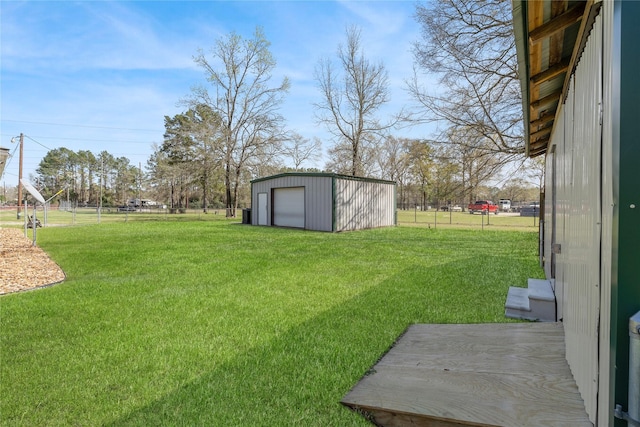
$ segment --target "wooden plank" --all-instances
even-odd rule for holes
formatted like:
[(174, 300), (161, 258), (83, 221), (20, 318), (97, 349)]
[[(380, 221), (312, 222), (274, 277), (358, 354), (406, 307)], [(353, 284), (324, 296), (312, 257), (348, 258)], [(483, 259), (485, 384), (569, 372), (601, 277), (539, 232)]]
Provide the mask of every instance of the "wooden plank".
[(535, 141), (539, 140), (544, 137), (548, 137), (552, 131), (552, 127), (550, 126), (549, 126), (538, 131), (530, 133), (529, 138), (530, 136), (530, 141)]
[(575, 397), (577, 389), (572, 378), (560, 378), (555, 375), (494, 374), (431, 370), (420, 375), (412, 369), (386, 366), (363, 379), (358, 388), (354, 390), (345, 398), (360, 407), (378, 407), (402, 413), (412, 413), (447, 420), (485, 425), (512, 426), (579, 426), (592, 427), (585, 413), (582, 400)]
[(535, 120), (530, 123), (530, 127), (531, 131), (533, 131), (539, 127), (544, 125), (550, 122), (555, 120), (555, 115), (550, 113), (546, 113), (548, 114), (542, 114), (539, 119)]
[[(413, 325), (374, 367), (342, 400), (343, 404), (374, 417), (376, 424), (386, 426), (403, 425), (411, 419), (416, 425), (545, 426), (591, 426), (578, 391), (564, 356), (564, 333), (561, 323), (523, 323), (517, 324), (442, 325)], [(417, 418), (439, 424), (417, 423)]]
[(535, 75), (530, 78), (532, 84), (537, 85), (541, 84), (558, 76), (561, 74), (566, 72), (569, 66), (569, 60), (567, 60), (562, 62), (558, 63), (543, 71)]
[(414, 414), (409, 414), (382, 410), (378, 408), (363, 408), (358, 408), (358, 412), (362, 414), (367, 419), (379, 426), (392, 427), (404, 427), (408, 426), (417, 427), (467, 427), (471, 426), (478, 427), (498, 427), (485, 424), (469, 423), (452, 420), (433, 418), (427, 418)]
[(532, 45), (542, 41), (543, 39), (563, 30), (569, 26), (577, 22), (582, 19), (585, 8), (585, 2), (580, 2), (569, 9), (565, 12), (553, 18), (539, 27), (532, 29), (529, 33), (529, 40)]
[(537, 111), (538, 108), (544, 107), (553, 102), (555, 102), (559, 100), (562, 93), (563, 92), (560, 91), (553, 93), (542, 98), (535, 100), (532, 99), (530, 106), (531, 107), (533, 112)]
[[(562, 60), (562, 56), (564, 37), (564, 30), (554, 34), (549, 37), (549, 44), (548, 67), (551, 68)], [(551, 17), (554, 18), (560, 15), (566, 11), (567, 3), (563, 1), (551, 1)], [(568, 58), (567, 60), (567, 66), (568, 64)]]

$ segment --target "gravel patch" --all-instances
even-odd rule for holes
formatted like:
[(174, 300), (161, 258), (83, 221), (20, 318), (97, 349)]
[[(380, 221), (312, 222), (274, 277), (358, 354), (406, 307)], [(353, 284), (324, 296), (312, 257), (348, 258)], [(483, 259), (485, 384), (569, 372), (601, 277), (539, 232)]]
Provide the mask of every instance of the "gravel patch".
[(32, 246), (32, 240), (24, 237), (23, 230), (11, 228), (0, 228), (0, 295), (33, 289), (61, 282), (65, 279), (65, 275), (61, 268), (38, 246)]

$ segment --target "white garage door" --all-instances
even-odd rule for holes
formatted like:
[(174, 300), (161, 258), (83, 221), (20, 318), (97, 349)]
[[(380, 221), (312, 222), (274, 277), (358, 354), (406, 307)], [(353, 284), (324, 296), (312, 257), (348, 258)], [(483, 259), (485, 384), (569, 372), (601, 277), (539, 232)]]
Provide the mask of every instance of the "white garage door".
[(305, 224), (304, 191), (304, 187), (296, 187), (292, 188), (280, 188), (274, 189), (274, 200), (273, 204), (274, 214), (274, 225), (279, 226), (304, 228)]

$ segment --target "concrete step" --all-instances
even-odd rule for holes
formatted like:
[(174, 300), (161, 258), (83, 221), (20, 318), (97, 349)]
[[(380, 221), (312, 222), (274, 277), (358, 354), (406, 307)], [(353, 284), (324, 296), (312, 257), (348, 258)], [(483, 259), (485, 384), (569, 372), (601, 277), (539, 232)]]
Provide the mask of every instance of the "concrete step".
[(510, 287), (508, 292), (507, 299), (505, 306), (505, 317), (511, 318), (529, 320), (536, 320), (536, 318), (532, 315), (528, 296), (528, 288)]
[(552, 286), (550, 281), (541, 279), (528, 279), (528, 288), (510, 287), (505, 305), (505, 317), (535, 321), (556, 322), (556, 312), (555, 297)]
[(555, 297), (551, 283), (549, 280), (537, 279), (528, 279), (529, 301), (532, 314), (533, 313), (537, 316), (540, 321), (556, 321), (556, 312)]
[(550, 280), (538, 279), (533, 279), (529, 278), (528, 281), (529, 298), (542, 301), (555, 301), (555, 296), (551, 284)]

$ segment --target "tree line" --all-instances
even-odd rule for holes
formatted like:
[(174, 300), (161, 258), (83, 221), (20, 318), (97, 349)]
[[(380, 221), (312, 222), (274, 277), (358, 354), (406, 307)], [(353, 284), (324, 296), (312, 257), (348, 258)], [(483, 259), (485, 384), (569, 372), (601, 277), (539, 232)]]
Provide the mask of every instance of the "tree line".
[[(486, 182), (499, 176), (507, 165), (525, 161), (520, 92), (509, 1), (440, 0), (417, 5), (415, 16), (422, 30), (421, 37), (413, 46), (415, 73), (405, 83), (416, 104), (384, 118), (380, 110), (389, 100), (389, 77), (384, 64), (371, 61), (365, 56), (360, 29), (349, 26), (345, 32), (345, 43), (338, 46), (335, 58), (320, 58), (314, 76), (320, 93), (315, 105), (317, 123), (326, 127), (331, 137), (326, 148), (324, 171), (394, 180), (398, 183), (398, 203), (400, 207), (448, 203), (464, 203), (477, 197)], [(322, 157), (322, 144), (318, 139), (310, 140), (285, 127), (285, 119), (278, 110), (291, 86), (287, 76), (274, 82), (275, 59), (270, 51), (270, 44), (260, 27), (247, 39), (233, 32), (218, 39), (209, 51), (200, 50), (193, 60), (204, 72), (205, 83), (195, 87), (180, 102), (185, 112), (164, 119), (165, 131), (162, 143), (155, 146), (144, 173), (130, 164), (126, 158), (114, 158), (104, 151), (96, 155), (86, 151), (72, 152), (63, 148), (48, 153), (37, 172), (43, 185), (52, 191), (62, 186), (70, 189), (69, 197), (82, 204), (98, 200), (97, 188), (102, 189), (102, 202), (119, 204), (140, 192), (174, 208), (199, 207), (206, 211), (211, 207), (225, 209), (228, 216), (236, 216), (236, 209), (249, 203), (250, 179), (289, 170), (302, 170), (306, 160), (316, 161)], [(409, 139), (394, 136), (399, 126), (434, 123), (439, 131), (427, 138)], [(438, 78), (438, 85), (427, 86), (420, 78), (425, 74)]]
[(80, 150), (75, 152), (64, 147), (50, 150), (41, 161), (36, 171), (37, 175), (36, 183), (45, 198), (49, 198), (61, 190), (65, 190), (61, 197), (77, 205), (98, 205), (113, 206), (124, 203), (131, 195), (138, 194), (142, 186), (143, 178), (140, 168), (131, 165), (129, 159), (125, 157), (115, 157), (106, 151), (95, 154), (87, 150)]
[[(157, 201), (173, 209), (199, 208), (205, 211), (226, 209), (223, 168), (219, 167), (221, 159), (216, 157), (215, 148), (201, 138), (171, 138), (167, 137), (164, 144), (156, 147), (144, 170), (134, 165), (125, 157), (115, 157), (104, 150), (97, 155), (83, 150), (76, 152), (63, 148), (49, 151), (39, 164), (37, 184), (46, 199), (61, 189), (66, 189), (61, 198), (79, 206), (125, 206), (130, 199), (145, 198)], [(536, 200), (544, 171), (543, 162), (531, 161), (526, 174), (516, 174), (497, 188), (486, 184), (502, 167), (494, 157), (481, 155), (471, 149), (461, 150), (451, 144), (389, 136), (373, 150), (361, 166), (369, 171), (370, 175), (397, 182), (397, 206), (401, 209), (424, 209), (451, 204), (465, 205), (473, 200), (507, 198), (514, 200)], [(284, 141), (280, 151), (266, 156), (257, 156), (238, 177), (236, 199), (240, 207), (250, 206), (250, 180), (256, 177), (294, 171), (312, 173), (327, 172), (319, 169), (301, 167), (302, 160), (317, 152), (317, 143), (295, 135), (293, 139)], [(167, 128), (190, 126), (198, 114), (191, 112), (166, 119)], [(330, 172), (348, 174), (350, 165), (344, 163), (344, 170), (338, 166)], [(290, 162), (297, 167), (286, 167)]]

